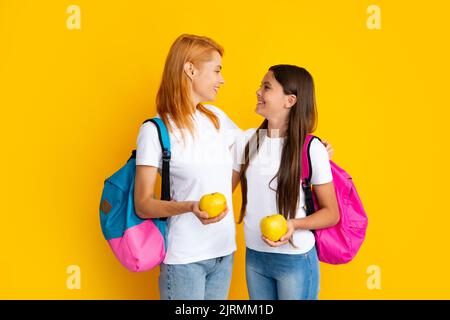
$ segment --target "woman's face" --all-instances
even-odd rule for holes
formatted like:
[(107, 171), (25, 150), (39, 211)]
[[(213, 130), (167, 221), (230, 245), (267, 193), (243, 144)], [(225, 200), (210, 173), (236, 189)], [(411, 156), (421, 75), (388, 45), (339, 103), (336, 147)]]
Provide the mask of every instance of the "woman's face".
[(260, 115), (269, 120), (274, 119), (283, 119), (288, 116), (291, 107), (290, 102), (290, 96), (285, 94), (281, 85), (275, 78), (272, 71), (268, 71), (264, 77), (259, 88), (256, 93), (257, 98), (256, 113)]
[(211, 60), (199, 64), (197, 68), (194, 68), (194, 73), (192, 77), (192, 88), (194, 96), (198, 102), (211, 101), (215, 100), (219, 89), (224, 83), (224, 79), (221, 73), (222, 65), (222, 59), (220, 55), (217, 51), (213, 51)]

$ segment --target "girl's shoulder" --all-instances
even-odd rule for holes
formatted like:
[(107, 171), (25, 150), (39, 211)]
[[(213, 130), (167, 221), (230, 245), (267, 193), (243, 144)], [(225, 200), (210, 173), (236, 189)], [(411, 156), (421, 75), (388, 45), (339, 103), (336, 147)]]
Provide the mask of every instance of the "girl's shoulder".
[(322, 142), (319, 139), (315, 138), (313, 139), (312, 139), (310, 147), (310, 153), (315, 155), (322, 156), (325, 154), (328, 156), (328, 154), (326, 148)]
[(330, 161), (326, 148), (323, 144), (319, 139), (313, 139), (310, 146), (310, 154), (312, 169), (313, 167), (311, 181), (312, 185), (323, 184), (328, 183), (333, 180), (331, 168)]

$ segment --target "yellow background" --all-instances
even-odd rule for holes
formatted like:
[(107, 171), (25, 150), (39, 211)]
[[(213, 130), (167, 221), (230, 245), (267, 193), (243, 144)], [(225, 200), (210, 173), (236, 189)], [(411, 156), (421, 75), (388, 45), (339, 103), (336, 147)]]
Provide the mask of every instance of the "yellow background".
[[(135, 145), (140, 123), (155, 113), (154, 99), (169, 46), (180, 33), (190, 33), (210, 36), (225, 47), (223, 74), (226, 80), (216, 103), (243, 129), (257, 126), (262, 120), (254, 111), (256, 90), (268, 66), (282, 62), (307, 67), (315, 79), (319, 116), (318, 135), (331, 142), (335, 150), (334, 160), (352, 175), (369, 217), (367, 238), (355, 260), (343, 266), (321, 265), (321, 299), (450, 299), (448, 242), (450, 215), (447, 205), (448, 121), (448, 22), (449, 6), (445, 1), (412, 2), (408, 1), (215, 1), (14, 1), (0, 0), (0, 48), (1, 164), (0, 299), (158, 299), (157, 278), (158, 268), (147, 273), (131, 274), (115, 259), (101, 233), (98, 209), (104, 179), (123, 165)], [(248, 299), (244, 270), (244, 243), (242, 225), (239, 225), (230, 299)], [(369, 30), (366, 25), (367, 7), (372, 4), (381, 7), (381, 30)], [(81, 30), (69, 30), (65, 24), (70, 15), (65, 10), (73, 3), (81, 8)], [(81, 267), (81, 290), (69, 290), (66, 284), (70, 264)], [(381, 289), (369, 290), (367, 267), (377, 265), (381, 271)], [(234, 210), (240, 207), (240, 189), (234, 193)]]

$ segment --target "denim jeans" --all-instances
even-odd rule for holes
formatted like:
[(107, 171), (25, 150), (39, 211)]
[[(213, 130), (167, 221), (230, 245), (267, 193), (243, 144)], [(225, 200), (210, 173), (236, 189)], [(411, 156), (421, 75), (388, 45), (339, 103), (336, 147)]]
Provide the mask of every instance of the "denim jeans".
[(234, 255), (232, 254), (226, 256), (185, 264), (160, 264), (159, 288), (161, 300), (227, 300), (230, 285)]
[(249, 295), (251, 300), (317, 300), (319, 289), (319, 263), (316, 248), (314, 247), (310, 251), (304, 254), (285, 254), (260, 252), (247, 248), (246, 253), (246, 278)]

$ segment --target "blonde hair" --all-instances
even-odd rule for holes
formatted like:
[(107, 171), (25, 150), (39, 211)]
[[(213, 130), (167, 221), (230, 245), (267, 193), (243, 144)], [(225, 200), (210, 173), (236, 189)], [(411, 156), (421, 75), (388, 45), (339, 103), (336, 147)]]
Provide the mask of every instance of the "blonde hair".
[(192, 117), (196, 109), (206, 115), (213, 123), (216, 129), (220, 129), (220, 124), (216, 115), (211, 111), (200, 104), (194, 106), (191, 99), (190, 80), (184, 71), (184, 66), (186, 62), (190, 62), (194, 65), (210, 60), (212, 52), (216, 51), (223, 57), (224, 49), (212, 39), (202, 36), (183, 34), (177, 38), (171, 47), (166, 60), (161, 82), (156, 99), (156, 105), (158, 114), (172, 132), (172, 128), (168, 120), (170, 115), (170, 118), (178, 129), (188, 129), (192, 135), (194, 126)]

